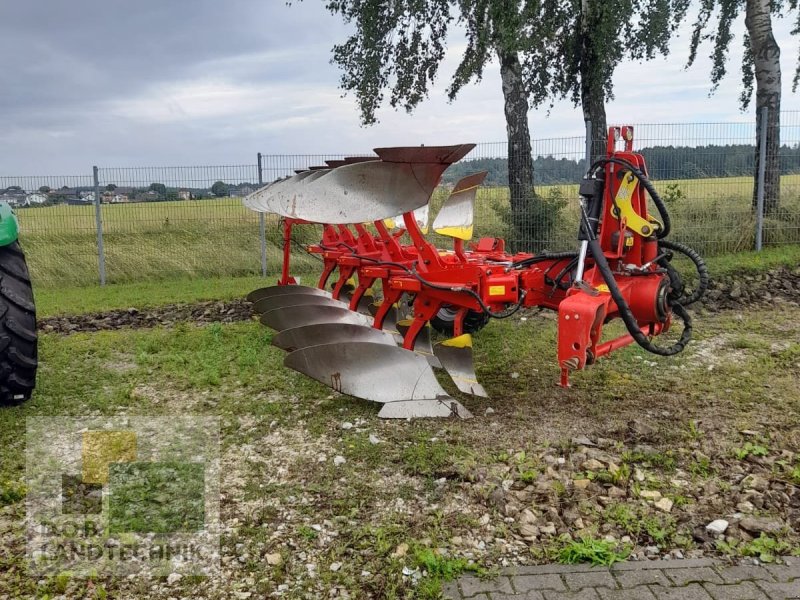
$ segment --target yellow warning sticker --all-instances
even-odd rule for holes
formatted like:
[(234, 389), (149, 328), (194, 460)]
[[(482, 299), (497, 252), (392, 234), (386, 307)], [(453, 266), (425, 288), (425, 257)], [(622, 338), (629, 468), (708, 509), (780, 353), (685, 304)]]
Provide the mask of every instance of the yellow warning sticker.
[(597, 291), (602, 292), (608, 293), (610, 292), (609, 288), (606, 284), (603, 284), (596, 286)]
[(489, 286), (489, 296), (500, 296), (506, 294), (506, 286), (501, 285)]

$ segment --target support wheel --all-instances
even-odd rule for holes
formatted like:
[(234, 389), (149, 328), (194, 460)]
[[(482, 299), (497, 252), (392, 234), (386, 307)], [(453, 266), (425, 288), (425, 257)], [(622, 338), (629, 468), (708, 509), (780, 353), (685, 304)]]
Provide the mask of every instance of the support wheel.
[[(443, 306), (430, 322), (431, 326), (438, 332), (451, 338), (454, 333), (454, 323), (457, 312), (457, 310), (450, 306)], [(463, 327), (463, 333), (475, 333), (481, 330), (488, 322), (490, 318), (488, 314), (476, 311), (469, 311), (464, 318)]]
[(29, 274), (24, 255), (17, 241), (7, 246), (0, 247), (0, 405), (19, 402), (29, 399), (34, 388), (38, 363), (36, 320), (34, 300)]

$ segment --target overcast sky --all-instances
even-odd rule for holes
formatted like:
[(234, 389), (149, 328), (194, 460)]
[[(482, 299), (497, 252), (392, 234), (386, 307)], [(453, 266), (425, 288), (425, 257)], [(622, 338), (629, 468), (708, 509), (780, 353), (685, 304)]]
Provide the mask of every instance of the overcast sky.
[[(256, 153), (354, 153), (382, 145), (440, 144), (504, 140), (505, 132), (498, 68), (492, 65), (481, 84), (467, 87), (452, 105), (443, 92), (464, 47), (457, 35), (450, 40), (447, 59), (429, 99), (412, 116), (384, 107), (378, 125), (361, 128), (353, 97), (343, 97), (338, 87), (338, 69), (329, 63), (331, 47), (348, 33), (339, 20), (325, 12), (322, 0), (306, 0), (287, 7), (282, 0), (6, 0), (0, 4), (0, 72), (4, 74), (0, 100), (0, 119), (4, 140), (0, 154), (0, 175), (83, 174), (92, 166), (227, 164), (254, 164)], [(744, 121), (752, 116), (738, 112), (740, 24), (727, 79), (716, 94), (709, 99), (709, 67), (706, 59), (685, 71), (687, 32), (674, 43), (671, 57), (642, 65), (626, 63), (615, 74), (616, 99), (608, 107), (609, 122)], [(532, 110), (530, 117), (534, 139), (582, 134), (582, 113), (563, 101), (550, 110)], [(783, 52), (784, 110), (800, 110), (800, 100), (790, 89), (798, 42), (788, 34), (792, 23), (778, 20), (774, 27)]]

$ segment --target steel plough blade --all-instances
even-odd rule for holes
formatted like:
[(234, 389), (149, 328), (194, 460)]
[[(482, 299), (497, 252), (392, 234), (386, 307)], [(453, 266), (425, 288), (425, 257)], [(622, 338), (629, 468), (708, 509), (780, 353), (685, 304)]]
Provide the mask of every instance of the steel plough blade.
[(464, 419), (472, 418), (472, 414), (460, 403), (452, 398), (445, 400), (417, 400), (386, 403), (378, 414), (379, 418), (391, 419), (396, 418), (408, 419), (413, 418), (439, 418), (456, 417)]
[(299, 306), (289, 306), (272, 310), (261, 315), (260, 319), (261, 323), (279, 332), (287, 329), (321, 323), (350, 323), (365, 326), (371, 326), (372, 322), (369, 318), (346, 308), (333, 305), (303, 305)]
[[(419, 332), (415, 341), (414, 351), (419, 354), (425, 357), (431, 366), (435, 368), (443, 368), (441, 363), (434, 353), (430, 335), (431, 329), (430, 325), (426, 325)], [(411, 320), (402, 320), (397, 322), (397, 331), (404, 337), (412, 322)]]
[(289, 352), (310, 346), (354, 342), (371, 342), (393, 346), (396, 346), (394, 337), (387, 332), (370, 327), (348, 323), (318, 323), (284, 330), (275, 335), (272, 339), (272, 344), (277, 347)]
[(332, 297), (330, 293), (319, 288), (299, 285), (275, 285), (256, 289), (252, 291), (246, 296), (246, 300), (254, 303), (264, 298), (288, 294), (309, 294)]
[(245, 206), (257, 211), (274, 213), (285, 217), (332, 224), (372, 222), (414, 210), (427, 204), (433, 191), (445, 169), (468, 153), (475, 145), (460, 145), (445, 147), (412, 147), (375, 149), (381, 159), (347, 164), (333, 169), (305, 172), (257, 190), (244, 199)]
[(486, 170), (463, 178), (459, 180), (448, 198), (442, 206), (433, 223), (433, 228), (436, 233), (464, 240), (470, 240), (473, 234), (474, 204), (478, 186), (482, 183), (488, 173)]
[(364, 399), (382, 403), (402, 402), (419, 400), (438, 401), (452, 401), (438, 382), (426, 360), (416, 353), (392, 345), (370, 342), (353, 342), (311, 346), (297, 350), (287, 355), (284, 361), (285, 366), (309, 376), (339, 392)]
[(465, 334), (436, 344), (433, 349), (434, 353), (457, 387), (462, 392), (483, 397), (489, 397), (485, 390), (477, 380), (474, 368), (472, 348), (472, 339), (470, 334)]
[(253, 306), (253, 312), (256, 314), (262, 314), (275, 309), (291, 306), (314, 305), (325, 305), (338, 306), (346, 308), (347, 304), (328, 296), (300, 293), (302, 294), (287, 294), (263, 298), (257, 301)]

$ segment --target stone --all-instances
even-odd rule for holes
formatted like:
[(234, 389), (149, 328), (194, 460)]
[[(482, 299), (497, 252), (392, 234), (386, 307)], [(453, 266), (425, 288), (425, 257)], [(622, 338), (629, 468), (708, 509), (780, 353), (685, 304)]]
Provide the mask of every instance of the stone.
[(182, 579), (182, 575), (178, 573), (170, 573), (167, 577), (167, 584), (169, 585), (173, 585)]
[(485, 415), (487, 415), (487, 416), (495, 413), (495, 410), (491, 407), (487, 407), (485, 410)]
[(706, 525), (705, 529), (710, 533), (717, 535), (723, 534), (727, 529), (729, 525), (729, 522), (723, 519), (718, 519), (713, 521)]
[(329, 567), (330, 571), (335, 572), (339, 571), (342, 567), (342, 563), (338, 562), (333, 562)]
[(755, 474), (751, 474), (746, 477), (742, 482), (742, 487), (745, 489), (752, 489), (761, 492), (766, 492), (769, 488), (769, 481), (761, 476)]
[(587, 436), (583, 435), (584, 436), (579, 436), (572, 438), (572, 443), (577, 446), (595, 447), (597, 445), (591, 441)]
[(539, 528), (540, 533), (547, 535), (555, 535), (557, 532), (556, 526), (552, 522), (548, 522), (548, 523), (540, 527)]
[(537, 526), (530, 524), (521, 524), (519, 531), (520, 535), (524, 538), (535, 538), (539, 536), (540, 530)]
[(738, 524), (741, 529), (753, 534), (758, 534), (762, 533), (773, 534), (779, 532), (785, 525), (779, 520), (766, 517), (744, 517)]
[(343, 422), (341, 425), (341, 429), (346, 430), (352, 429), (354, 425), (350, 422)]
[(335, 466), (340, 466), (346, 463), (346, 458), (340, 455), (338, 455), (334, 457), (333, 462)]
[(651, 500), (657, 501), (662, 497), (660, 492), (655, 490), (641, 490), (639, 493), (640, 497)]
[(369, 436), (369, 440), (370, 444), (375, 445), (379, 444), (382, 441), (374, 434), (370, 434)]
[(402, 557), (406, 555), (409, 549), (409, 545), (406, 543), (402, 543), (397, 546), (395, 550), (391, 555), (392, 558), (398, 558)]
[(670, 512), (674, 504), (672, 500), (668, 498), (664, 497), (657, 501), (654, 505), (657, 508), (665, 512)]
[(265, 556), (267, 563), (272, 566), (280, 566), (283, 562), (283, 556), (279, 553), (272, 553)]
[(605, 465), (601, 462), (595, 459), (589, 459), (582, 464), (582, 468), (587, 471), (598, 471), (605, 470)]
[(755, 510), (755, 506), (749, 501), (745, 501), (737, 503), (737, 510), (742, 513), (751, 513)]
[(530, 509), (524, 509), (520, 515), (519, 520), (521, 524), (535, 524), (538, 518)]
[(587, 489), (591, 483), (591, 480), (587, 479), (577, 479), (572, 481), (575, 488), (583, 490)]

